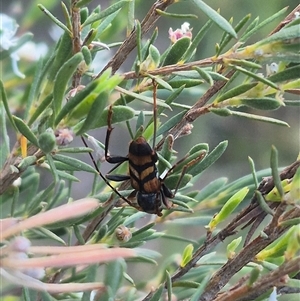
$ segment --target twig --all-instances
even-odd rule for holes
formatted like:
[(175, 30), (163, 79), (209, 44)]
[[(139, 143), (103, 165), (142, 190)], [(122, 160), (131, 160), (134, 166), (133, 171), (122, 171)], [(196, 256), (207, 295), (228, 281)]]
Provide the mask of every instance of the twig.
[[(230, 260), (218, 271), (214, 274), (202, 295), (199, 301), (208, 301), (215, 300), (217, 293), (226, 285), (233, 275), (237, 272), (244, 266), (248, 263), (253, 260), (254, 256), (278, 238), (290, 228), (277, 226), (274, 230), (273, 225), (273, 221), (262, 231), (268, 236), (266, 238), (259, 236), (255, 239), (248, 245), (241, 250), (234, 258)], [(300, 217), (300, 209), (294, 209), (292, 213), (290, 214), (290, 218)]]
[[(6, 192), (8, 188), (12, 185), (14, 181), (20, 177), (25, 170), (19, 170), (18, 166), (22, 160), (23, 159), (20, 153), (20, 146), (19, 142), (16, 142), (13, 148), (0, 173), (0, 195), (1, 195)], [(35, 155), (37, 159), (37, 160), (44, 156), (44, 153), (40, 151), (37, 147), (33, 145), (29, 145), (27, 150), (27, 154), (28, 156)], [(14, 169), (19, 171), (14, 173)]]
[[(289, 227), (278, 227), (278, 220), (280, 217), (280, 221), (291, 219), (296, 217), (300, 217), (300, 209), (296, 208), (291, 209), (288, 213), (284, 213), (285, 204), (278, 205), (278, 207), (273, 218), (263, 231), (267, 235), (267, 239), (259, 236), (252, 241), (251, 243), (244, 247), (240, 253), (226, 263), (210, 280), (200, 300), (203, 301), (213, 300), (219, 291), (226, 285), (233, 275), (249, 262), (253, 260), (254, 256), (279, 237), (289, 229)], [(253, 200), (249, 206), (240, 213), (223, 229), (216, 235), (210, 238), (199, 248), (195, 252), (191, 260), (182, 268), (178, 269), (176, 273), (171, 277), (172, 283), (176, 281), (187, 273), (194, 267), (199, 260), (201, 258), (215, 247), (226, 238), (237, 233), (237, 229), (243, 224), (253, 219), (254, 216), (258, 216), (262, 210)], [(294, 175), (300, 166), (300, 161), (297, 161), (284, 169), (280, 174), (280, 179), (291, 179)], [(261, 183), (258, 189), (265, 194), (272, 190), (274, 186), (272, 177), (267, 177)], [(149, 301), (155, 292), (151, 292), (142, 301)], [(269, 184), (273, 182), (273, 186)]]
[(298, 257), (284, 263), (275, 270), (265, 275), (258, 280), (250, 286), (250, 285), (245, 284), (234, 290), (231, 290), (225, 293), (220, 294), (214, 301), (230, 301), (234, 300), (237, 301), (241, 301), (254, 300), (255, 299), (273, 287), (280, 287), (285, 285), (287, 280), (288, 274), (299, 271), (300, 269), (300, 257)]
[[(103, 69), (96, 77), (96, 78), (100, 77), (103, 72), (107, 69), (111, 67), (112, 69), (112, 73), (114, 73), (118, 70), (132, 50), (136, 47), (137, 43), (136, 38), (137, 40), (136, 30), (134, 29), (120, 47), (113, 57)], [(141, 23), (141, 31), (143, 35), (149, 31), (156, 23), (160, 16), (157, 12), (157, 10), (166, 11), (167, 7), (174, 3), (175, 0), (157, 0), (150, 9), (148, 13), (145, 17)]]
[[(72, 44), (73, 54), (75, 54), (81, 51), (81, 33), (80, 29), (81, 25), (80, 14), (80, 10), (77, 6), (76, 8), (76, 2), (77, 4), (78, 0), (73, 0), (71, 1), (71, 5), (72, 35)], [(81, 80), (81, 76), (82, 76), (81, 72), (77, 69), (73, 76), (72, 83), (72, 88), (75, 88), (79, 86)]]

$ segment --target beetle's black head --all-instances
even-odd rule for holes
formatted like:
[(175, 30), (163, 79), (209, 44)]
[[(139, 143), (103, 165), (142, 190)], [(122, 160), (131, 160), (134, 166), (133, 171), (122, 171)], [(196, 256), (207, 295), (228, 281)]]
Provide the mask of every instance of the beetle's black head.
[(138, 191), (137, 194), (137, 200), (138, 204), (144, 212), (152, 214), (156, 214), (161, 215), (161, 211), (160, 206), (161, 208), (161, 202), (157, 193), (143, 193)]

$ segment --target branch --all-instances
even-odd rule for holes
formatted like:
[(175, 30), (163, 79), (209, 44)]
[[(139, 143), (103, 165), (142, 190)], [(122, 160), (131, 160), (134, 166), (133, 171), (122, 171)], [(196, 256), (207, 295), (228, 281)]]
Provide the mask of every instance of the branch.
[[(259, 236), (246, 246), (233, 258), (226, 263), (220, 270), (216, 272), (210, 280), (200, 300), (205, 301), (215, 300), (217, 294), (240, 269), (253, 260), (254, 256), (286, 232), (291, 227), (282, 227), (278, 225), (278, 220), (283, 221), (295, 218), (300, 217), (300, 208), (294, 208), (285, 213), (286, 204), (282, 203), (276, 203), (277, 208), (275, 214), (270, 222), (263, 231), (267, 236), (267, 238)], [(178, 269), (176, 273), (171, 278), (172, 284), (191, 270), (204, 255), (208, 253), (228, 237), (238, 232), (238, 229), (242, 224), (255, 221), (254, 218), (259, 217), (261, 212), (264, 212), (255, 201), (254, 197), (249, 206), (241, 212), (223, 229), (216, 235), (207, 239), (205, 243), (199, 248), (195, 252), (191, 260), (183, 267)], [(297, 161), (284, 169), (280, 174), (280, 179), (291, 179), (294, 175), (300, 166), (300, 161)], [(272, 177), (264, 178), (259, 186), (258, 190), (265, 194), (272, 190), (274, 187), (274, 183)], [(155, 292), (151, 292), (142, 301), (149, 301)], [(258, 220), (262, 222), (263, 218)], [(165, 282), (165, 287), (168, 285)]]
[(221, 294), (213, 301), (232, 301), (230, 300), (241, 301), (253, 300), (255, 299), (273, 287), (280, 287), (285, 285), (288, 279), (288, 274), (299, 271), (300, 269), (300, 257), (298, 257), (284, 263), (275, 270), (263, 276), (252, 285), (245, 284), (233, 290)]
[[(137, 43), (137, 34), (135, 29), (134, 29), (120, 47), (113, 57), (96, 77), (96, 78), (100, 77), (103, 72), (107, 69), (111, 67), (113, 75), (117, 71), (126, 59), (132, 50), (136, 47)], [(175, 0), (157, 0), (150, 9), (148, 13), (145, 17), (141, 23), (141, 32), (143, 36), (146, 33), (152, 28), (159, 18), (161, 16), (157, 12), (157, 10), (166, 11), (167, 7), (174, 3)]]
[[(81, 27), (80, 10), (76, 5), (78, 1), (76, 0), (72, 0), (71, 2), (71, 6), (72, 34), (72, 44), (73, 54), (75, 54), (81, 51), (81, 40), (80, 36), (81, 31)], [(81, 80), (81, 76), (82, 76), (81, 72), (77, 69), (73, 76), (72, 84), (72, 88), (77, 88), (79, 85)]]

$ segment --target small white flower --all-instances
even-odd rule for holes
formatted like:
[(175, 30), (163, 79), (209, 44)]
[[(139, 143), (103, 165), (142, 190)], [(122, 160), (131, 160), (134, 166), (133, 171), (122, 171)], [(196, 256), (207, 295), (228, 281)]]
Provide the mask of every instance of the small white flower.
[(276, 287), (273, 287), (273, 290), (270, 296), (269, 297), (268, 301), (277, 301), (277, 291)]
[(190, 31), (190, 24), (188, 22), (185, 22), (181, 25), (181, 29), (184, 34)]
[[(14, 38), (18, 28), (18, 25), (15, 20), (4, 14), (0, 14), (0, 53), (2, 52), (1, 50), (9, 51), (10, 48), (16, 45), (18, 39)], [(10, 57), (12, 61), (12, 68), (14, 73), (18, 76), (22, 78), (26, 78), (24, 77), (26, 76), (19, 71), (17, 63), (20, 59), (17, 53), (10, 53)]]
[(22, 180), (20, 176), (19, 178), (18, 178), (14, 181), (12, 185), (15, 187), (20, 187), (22, 182)]
[(187, 37), (191, 39), (192, 39), (192, 29), (190, 29), (190, 25), (188, 22), (184, 22), (181, 26), (181, 28), (174, 31), (173, 30), (171, 27), (168, 32), (169, 33), (169, 37), (171, 41), (173, 44), (178, 40), (183, 37)]

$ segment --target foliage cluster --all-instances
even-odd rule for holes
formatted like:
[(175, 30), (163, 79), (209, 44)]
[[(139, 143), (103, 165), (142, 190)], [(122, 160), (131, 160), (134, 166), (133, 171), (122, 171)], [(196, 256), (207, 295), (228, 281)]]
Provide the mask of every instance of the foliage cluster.
[[(193, 122), (204, 115), (213, 114), (226, 121), (231, 115), (258, 122), (266, 122), (277, 126), (288, 126), (287, 122), (270, 116), (267, 112), (288, 106), (299, 106), (299, 100), (288, 100), (290, 94), (299, 95), (300, 5), (285, 17), (287, 9), (283, 9), (263, 21), (246, 16), (239, 21), (227, 20), (201, 0), (190, 0), (197, 10), (196, 14), (172, 13), (176, 0), (155, 1), (142, 21), (135, 20), (135, 10), (141, 1), (129, 0), (114, 1), (105, 9), (97, 6), (91, 10), (92, 0), (70, 0), (67, 4), (61, 3), (64, 22), (52, 14), (49, 7), (38, 5), (41, 12), (63, 30), (56, 45), (42, 58), (32, 63), (22, 73), (17, 66), (17, 51), (33, 37), (28, 32), (16, 38), (17, 25), (13, 19), (2, 14), (1, 39), (1, 62), (5, 71), (1, 81), (0, 123), (1, 131), (0, 161), (1, 165), (0, 184), (2, 229), (0, 234), (2, 246), (0, 274), (9, 281), (2, 291), (3, 301), (13, 295), (22, 300), (222, 300), (273, 300), (299, 294), (300, 248), (300, 159), (283, 169), (278, 169), (278, 152), (274, 145), (270, 152), (270, 170), (256, 171), (254, 161), (249, 157), (252, 174), (228, 183), (227, 178), (217, 178), (200, 191), (191, 189), (204, 171), (217, 161), (226, 149), (228, 142), (223, 140), (213, 149), (206, 143), (195, 143), (183, 159), (177, 158), (173, 145), (176, 139), (184, 139), (193, 129)], [(157, 166), (159, 174), (172, 170), (163, 183), (173, 191), (180, 180), (175, 197), (169, 200), (171, 208), (163, 208), (162, 216), (151, 215), (142, 211), (135, 199), (129, 201), (130, 206), (123, 200), (133, 191), (128, 180), (117, 185), (108, 181), (100, 171), (104, 155), (104, 143), (93, 137), (93, 130), (107, 127), (112, 112), (111, 124), (125, 124), (132, 140), (141, 135), (153, 144), (159, 158)], [(160, 32), (155, 26), (158, 18), (196, 18), (200, 11), (209, 19), (202, 29), (194, 33), (185, 21), (180, 29), (169, 31), (170, 45), (162, 54), (155, 45)], [(205, 59), (195, 60), (195, 53), (204, 37), (216, 26), (224, 33), (220, 41), (216, 41), (215, 53)], [(74, 182), (80, 182), (77, 175), (79, 171), (90, 175), (94, 184), (83, 200), (74, 202)], [(33, 244), (38, 240), (53, 246), (58, 244), (68, 249), (69, 259), (61, 249), (52, 249), (49, 245), (48, 253), (37, 247), (20, 247), (12, 237), (20, 234)], [(126, 36), (123, 41), (105, 45), (102, 40), (105, 35), (120, 36), (123, 28), (114, 35), (114, 23), (119, 17), (126, 18)], [(282, 20), (266, 38), (250, 44), (249, 39), (266, 25), (278, 19)], [(180, 102), (180, 95), (198, 89), (203, 93), (191, 106)], [(93, 70), (97, 62), (110, 48), (119, 48), (98, 73)], [(130, 71), (121, 72), (120, 67), (135, 50), (136, 56)], [(117, 166), (113, 173), (126, 175), (128, 167), (126, 163)], [(181, 253), (170, 247), (170, 241), (185, 245)], [(45, 187), (42, 177), (49, 171), (51, 175), (51, 182)], [(159, 243), (161, 254), (151, 249), (150, 241)], [(75, 136), (81, 137), (82, 146), (73, 146), (72, 141)], [(196, 229), (195, 238), (184, 234), (189, 228)], [(29, 261), (42, 252), (44, 261)], [(16, 143), (11, 147), (11, 130), (17, 137)], [(11, 283), (20, 280), (21, 290)], [(173, 116), (169, 114), (175, 108), (180, 111)], [(161, 122), (166, 114), (172, 116), (165, 122)], [(25, 257), (23, 262), (18, 261), (20, 254)], [(76, 282), (78, 287), (64, 285)], [(150, 39), (144, 39), (146, 33), (150, 33)], [(170, 232), (178, 228), (177, 236)], [(97, 247), (97, 257), (92, 246)], [(15, 264), (10, 260), (15, 255)]]

